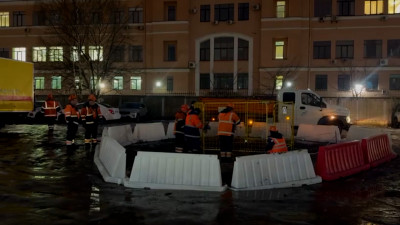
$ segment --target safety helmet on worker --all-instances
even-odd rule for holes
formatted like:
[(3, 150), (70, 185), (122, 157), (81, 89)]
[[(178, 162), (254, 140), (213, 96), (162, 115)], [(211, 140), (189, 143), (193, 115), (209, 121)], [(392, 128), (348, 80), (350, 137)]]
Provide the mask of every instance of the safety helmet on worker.
[(90, 94), (88, 97), (88, 100), (91, 101), (96, 101), (96, 98), (94, 94)]
[(181, 111), (186, 113), (189, 109), (189, 106), (187, 104), (183, 104), (183, 106), (182, 104), (180, 108), (181, 110)]
[(232, 108), (233, 109), (234, 108), (234, 104), (231, 102), (227, 104), (226, 107)]
[(269, 130), (273, 132), (277, 132), (278, 131), (276, 126), (270, 126), (270, 129)]
[(71, 94), (68, 98), (69, 102), (70, 101), (77, 99), (77, 96), (75, 94)]
[(53, 93), (49, 93), (47, 96), (47, 100), (54, 100), (54, 98), (52, 94)]

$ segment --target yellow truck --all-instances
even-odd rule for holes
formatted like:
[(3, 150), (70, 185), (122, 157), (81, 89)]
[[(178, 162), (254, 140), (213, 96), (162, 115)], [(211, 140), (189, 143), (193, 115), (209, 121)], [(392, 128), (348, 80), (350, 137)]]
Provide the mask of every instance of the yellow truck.
[(0, 127), (1, 127), (9, 123), (20, 123), (26, 117), (27, 113), (33, 110), (34, 98), (34, 88), (33, 84), (34, 76), (34, 68), (33, 63), (18, 61), (4, 58), (0, 58)]

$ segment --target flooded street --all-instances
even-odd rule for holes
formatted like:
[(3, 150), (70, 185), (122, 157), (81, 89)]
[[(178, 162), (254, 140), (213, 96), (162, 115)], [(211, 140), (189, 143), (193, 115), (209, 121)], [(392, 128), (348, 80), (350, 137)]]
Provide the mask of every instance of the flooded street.
[[(221, 193), (217, 192), (183, 191), (132, 189), (104, 182), (93, 161), (93, 153), (83, 148), (83, 127), (78, 128), (78, 149), (72, 153), (68, 153), (64, 144), (66, 125), (57, 125), (53, 134), (48, 134), (46, 125), (10, 125), (0, 130), (0, 220), (2, 225), (33, 224), (175, 224), (256, 224), (389, 224), (400, 224), (400, 161), (399, 156), (390, 162), (348, 178), (296, 188), (236, 192), (229, 190)], [(400, 154), (400, 130), (387, 128), (392, 134), (394, 151)], [(128, 151), (136, 151), (135, 146), (130, 146)], [(153, 143), (159, 148), (162, 144)]]

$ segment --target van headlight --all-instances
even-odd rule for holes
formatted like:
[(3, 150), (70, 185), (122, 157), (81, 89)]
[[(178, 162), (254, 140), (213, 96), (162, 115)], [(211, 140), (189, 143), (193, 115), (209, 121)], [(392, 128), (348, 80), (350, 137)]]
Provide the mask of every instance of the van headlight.
[(347, 116), (346, 118), (346, 122), (349, 123), (351, 122), (351, 120), (350, 116)]

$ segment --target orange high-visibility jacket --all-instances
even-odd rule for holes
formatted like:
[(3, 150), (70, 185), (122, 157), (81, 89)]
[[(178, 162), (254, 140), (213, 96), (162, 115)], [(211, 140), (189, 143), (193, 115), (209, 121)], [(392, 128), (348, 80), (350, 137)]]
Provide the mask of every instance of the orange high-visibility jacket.
[(98, 118), (102, 118), (102, 114), (100, 110), (100, 107), (96, 104), (95, 104), (92, 106), (91, 106), (87, 104), (81, 109), (81, 113), (82, 121), (86, 123), (87, 124), (94, 124), (97, 120)]
[(72, 104), (67, 104), (64, 110), (65, 117), (67, 122), (73, 122), (77, 124), (78, 124), (80, 116), (78, 108), (75, 106), (70, 105)]
[(203, 125), (199, 118), (200, 117), (196, 114), (190, 114), (186, 116), (186, 119), (184, 131), (186, 137), (199, 138), (200, 138), (200, 133), (199, 129), (203, 129)]
[(240, 124), (240, 119), (237, 114), (232, 111), (230, 111), (225, 113), (223, 112), (219, 113), (218, 118), (219, 122), (218, 127), (218, 135), (228, 136), (232, 136), (234, 133), (234, 129), (233, 131), (234, 125)]
[(185, 113), (181, 111), (177, 111), (175, 115), (175, 119), (174, 134), (179, 133), (183, 134), (184, 133), (184, 129), (186, 117), (186, 113)]
[(276, 138), (272, 138), (271, 136), (271, 138), (274, 142), (275, 143), (273, 147), (270, 151), (267, 152), (271, 153), (275, 153), (286, 152), (288, 151), (288, 149), (284, 138), (279, 138), (281, 139)]
[(57, 111), (61, 110), (60, 109), (59, 103), (53, 100), (48, 100), (44, 102), (42, 107), (42, 111), (44, 111), (44, 116), (47, 117), (56, 117), (57, 115)]

